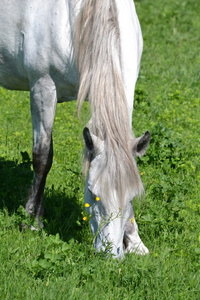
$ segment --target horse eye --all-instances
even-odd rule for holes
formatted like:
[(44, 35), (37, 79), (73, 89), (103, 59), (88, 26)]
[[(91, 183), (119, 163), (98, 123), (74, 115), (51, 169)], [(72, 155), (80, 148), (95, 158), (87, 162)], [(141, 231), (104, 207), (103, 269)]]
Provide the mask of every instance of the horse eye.
[(95, 200), (97, 197), (91, 190), (88, 186), (88, 189), (91, 195)]
[(93, 198), (96, 198), (96, 195), (89, 189), (90, 192)]

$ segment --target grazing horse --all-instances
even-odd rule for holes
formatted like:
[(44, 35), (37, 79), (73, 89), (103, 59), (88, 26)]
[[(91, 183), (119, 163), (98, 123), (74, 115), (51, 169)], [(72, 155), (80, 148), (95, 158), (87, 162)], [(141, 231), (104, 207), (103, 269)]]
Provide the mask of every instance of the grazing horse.
[(132, 203), (134, 197), (142, 193), (143, 187), (134, 157), (144, 155), (150, 140), (150, 135), (148, 131), (141, 137), (135, 138), (132, 132), (132, 115), (135, 85), (137, 80), (143, 44), (141, 31), (134, 4), (132, 0), (27, 0), (1, 0), (0, 21), (0, 85), (8, 89), (30, 91), (30, 98), (33, 134), (33, 161), (34, 175), (32, 188), (26, 207), (29, 214), (36, 217), (39, 227), (43, 226), (41, 219), (43, 212), (43, 197), (46, 178), (52, 164), (53, 151), (52, 130), (57, 102), (77, 100), (79, 113), (84, 100), (87, 98), (90, 104), (92, 115), (91, 119), (83, 133), (85, 144), (85, 158), (84, 169), (87, 174), (84, 199), (90, 218), (91, 231), (94, 236), (94, 246), (98, 251), (107, 249), (110, 244), (115, 257), (123, 257), (125, 252), (133, 252), (144, 255), (149, 252), (138, 235), (138, 229), (134, 216)]

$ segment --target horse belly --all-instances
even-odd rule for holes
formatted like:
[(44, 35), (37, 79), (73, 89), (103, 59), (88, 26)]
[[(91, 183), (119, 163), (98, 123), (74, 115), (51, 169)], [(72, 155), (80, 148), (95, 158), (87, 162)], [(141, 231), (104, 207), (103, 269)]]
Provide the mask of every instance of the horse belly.
[(22, 28), (25, 26), (24, 22), (23, 11), (27, 1), (21, 1), (17, 2), (14, 0), (9, 1), (3, 0), (1, 1), (0, 20), (0, 85), (8, 89), (28, 90), (29, 88), (28, 79), (27, 79), (25, 70), (23, 68), (23, 52), (22, 52), (24, 37)]
[(19, 67), (18, 69), (18, 61), (14, 58), (9, 57), (9, 55), (2, 55), (1, 50), (0, 51), (0, 86), (4, 87), (4, 88), (12, 90), (16, 90), (29, 91), (29, 82), (27, 78), (23, 73)]

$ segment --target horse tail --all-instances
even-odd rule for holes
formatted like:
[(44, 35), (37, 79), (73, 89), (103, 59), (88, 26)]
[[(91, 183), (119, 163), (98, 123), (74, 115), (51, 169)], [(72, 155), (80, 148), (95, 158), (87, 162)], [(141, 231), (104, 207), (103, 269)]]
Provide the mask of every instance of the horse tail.
[[(113, 174), (119, 187), (123, 184), (124, 177), (133, 176), (135, 188), (141, 191), (141, 182), (139, 174), (133, 158), (132, 150), (130, 148), (131, 142), (134, 138), (132, 132), (129, 118), (127, 101), (123, 83), (121, 60), (120, 33), (118, 19), (118, 12), (115, 0), (83, 0), (79, 15), (76, 20), (74, 39), (76, 59), (79, 72), (79, 76), (80, 82), (78, 96), (78, 112), (80, 112), (84, 101), (87, 97), (91, 107), (92, 116), (90, 128), (93, 134), (105, 141), (107, 152), (107, 163), (113, 170), (108, 170)], [(122, 167), (126, 175), (122, 174)]]

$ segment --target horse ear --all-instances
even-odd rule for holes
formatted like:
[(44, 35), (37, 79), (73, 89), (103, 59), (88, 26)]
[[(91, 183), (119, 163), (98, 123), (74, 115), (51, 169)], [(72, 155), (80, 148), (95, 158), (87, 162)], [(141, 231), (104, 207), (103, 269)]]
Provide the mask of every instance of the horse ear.
[(149, 131), (146, 131), (145, 134), (140, 137), (136, 138), (136, 140), (135, 140), (133, 148), (133, 152), (135, 156), (139, 156), (140, 157), (144, 155), (147, 149), (150, 142), (151, 136), (151, 135)]
[(85, 143), (86, 146), (89, 151), (91, 151), (95, 148), (94, 147), (93, 141), (89, 130), (86, 126), (83, 131), (83, 135)]
[(86, 147), (89, 151), (94, 153), (96, 155), (100, 154), (103, 151), (104, 147), (104, 141), (103, 141), (96, 136), (92, 134), (88, 128), (86, 126), (83, 131), (83, 135)]

